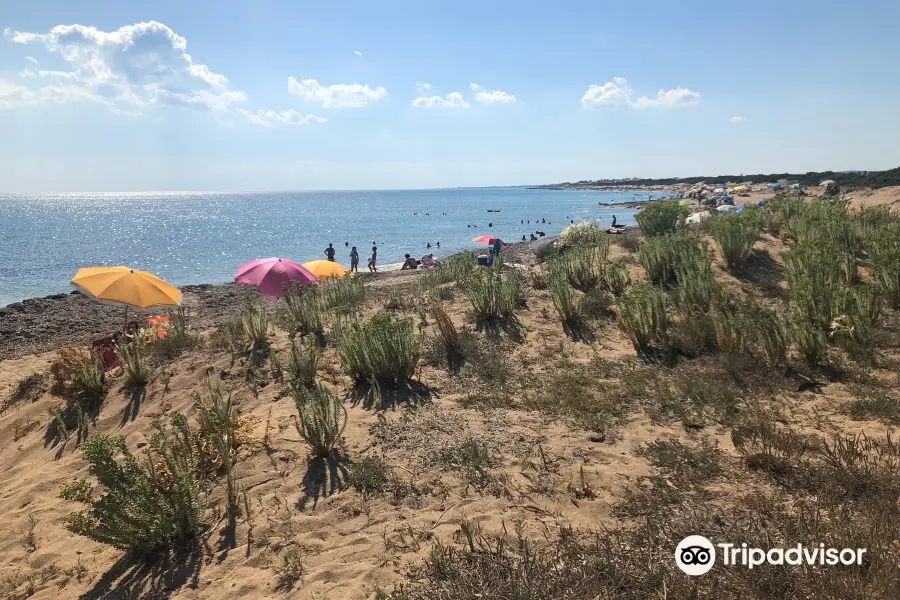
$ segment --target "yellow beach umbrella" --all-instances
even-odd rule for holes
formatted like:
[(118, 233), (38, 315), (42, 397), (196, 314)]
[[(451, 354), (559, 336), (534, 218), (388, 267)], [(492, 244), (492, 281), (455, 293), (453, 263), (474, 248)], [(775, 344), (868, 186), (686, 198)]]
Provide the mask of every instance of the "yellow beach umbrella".
[(331, 277), (336, 277), (341, 278), (353, 274), (348, 268), (338, 263), (326, 260), (314, 260), (301, 265), (312, 273), (318, 279), (323, 279)]
[(125, 318), (127, 327), (127, 311), (129, 307), (142, 309), (165, 306), (174, 306), (180, 304), (182, 292), (149, 272), (133, 269), (123, 266), (113, 267), (92, 267), (80, 269), (70, 283), (80, 292), (100, 302), (125, 306)]

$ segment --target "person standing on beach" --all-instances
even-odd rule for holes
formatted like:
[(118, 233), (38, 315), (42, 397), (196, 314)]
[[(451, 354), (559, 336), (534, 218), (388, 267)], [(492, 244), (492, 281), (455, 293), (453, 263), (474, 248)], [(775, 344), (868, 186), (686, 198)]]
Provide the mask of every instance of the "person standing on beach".
[(612, 226), (614, 229), (617, 225), (617, 220), (615, 215), (613, 215), (612, 218)]
[(328, 261), (334, 262), (335, 251), (332, 244), (330, 242), (327, 248), (326, 248), (324, 252), (326, 256)]
[(371, 272), (377, 272), (376, 262), (377, 258), (377, 247), (373, 245), (372, 249), (372, 253), (368, 263), (368, 267)]
[(359, 258), (358, 252), (355, 246), (352, 246), (350, 254), (350, 270), (354, 272), (358, 272), (358, 268)]

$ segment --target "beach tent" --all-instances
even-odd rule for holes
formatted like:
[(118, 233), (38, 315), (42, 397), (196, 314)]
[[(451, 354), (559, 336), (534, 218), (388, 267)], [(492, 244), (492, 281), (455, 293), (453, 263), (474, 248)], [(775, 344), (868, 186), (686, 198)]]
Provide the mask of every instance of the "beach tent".
[(745, 185), (740, 185), (735, 187), (732, 189), (736, 192), (740, 192), (747, 191), (748, 187)]
[(819, 185), (822, 186), (827, 186), (827, 185), (836, 183), (835, 181), (830, 179), (826, 179), (819, 182)]
[(783, 186), (781, 184), (777, 183), (768, 184), (770, 185), (768, 186), (773, 190), (778, 190), (782, 189)]
[(800, 184), (798, 183), (793, 183), (795, 184), (791, 184), (790, 187), (792, 189), (800, 189)]
[(725, 204), (725, 205), (718, 206), (716, 210), (720, 212), (731, 212), (736, 210), (734, 206)]

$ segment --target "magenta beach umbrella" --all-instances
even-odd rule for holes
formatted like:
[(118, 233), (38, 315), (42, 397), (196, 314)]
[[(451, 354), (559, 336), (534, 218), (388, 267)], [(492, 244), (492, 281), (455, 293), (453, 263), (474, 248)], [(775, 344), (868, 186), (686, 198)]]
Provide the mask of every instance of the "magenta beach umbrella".
[(301, 284), (313, 284), (317, 282), (317, 278), (308, 270), (302, 266), (287, 259), (273, 257), (254, 260), (239, 267), (234, 282), (240, 285), (256, 285), (263, 296), (283, 296), (283, 284), (290, 282), (297, 282)]

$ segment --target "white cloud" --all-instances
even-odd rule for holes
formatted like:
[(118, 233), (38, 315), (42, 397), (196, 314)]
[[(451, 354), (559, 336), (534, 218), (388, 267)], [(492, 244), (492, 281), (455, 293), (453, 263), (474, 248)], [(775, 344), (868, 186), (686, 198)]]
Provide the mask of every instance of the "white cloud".
[(683, 107), (696, 105), (701, 99), (700, 93), (684, 88), (677, 88), (670, 90), (659, 90), (656, 98), (641, 97), (636, 100), (632, 101), (633, 91), (626, 79), (616, 76), (613, 80), (602, 85), (591, 84), (582, 98), (581, 103), (584, 108), (596, 108), (604, 106), (628, 106), (634, 108), (672, 107)]
[(31, 104), (35, 102), (36, 98), (33, 92), (26, 87), (10, 82), (6, 80), (0, 79), (0, 109), (8, 109), (27, 104)]
[(746, 121), (745, 117), (737, 115), (730, 118), (729, 121), (733, 123), (740, 123)]
[(354, 50), (353, 53), (357, 56), (362, 57), (363, 55), (363, 53), (357, 50)]
[(335, 84), (324, 86), (320, 84), (314, 79), (306, 79), (298, 82), (294, 77), (290, 76), (288, 80), (288, 91), (307, 101), (320, 102), (327, 108), (356, 108), (363, 107), (382, 98), (388, 94), (384, 87), (371, 88), (367, 85), (355, 83), (349, 84)]
[(700, 102), (700, 93), (684, 88), (676, 88), (671, 90), (666, 90), (660, 89), (655, 99), (644, 97), (639, 98), (633, 105), (637, 108), (662, 107), (679, 107), (694, 106)]
[(581, 99), (582, 106), (586, 108), (593, 108), (601, 106), (624, 105), (630, 105), (632, 91), (627, 82), (624, 78), (616, 77), (613, 80), (602, 85), (591, 84)]
[(33, 63), (34, 65), (38, 65), (38, 60), (31, 56), (26, 56), (23, 58), (28, 61)]
[(113, 107), (123, 105), (141, 108), (152, 106), (228, 110), (232, 104), (248, 99), (243, 91), (231, 89), (225, 76), (211, 71), (206, 65), (195, 62), (187, 52), (187, 40), (162, 23), (151, 21), (122, 27), (110, 33), (82, 25), (58, 25), (45, 34), (4, 30), (5, 37), (18, 44), (42, 44), (50, 53), (57, 54), (69, 64), (71, 71), (38, 71), (38, 77), (52, 79), (52, 84), (32, 91), (40, 102), (57, 102), (80, 101), (95, 102)]
[(432, 87), (431, 83), (420, 82), (416, 82), (416, 91), (421, 94), (427, 93)]
[(290, 110), (279, 112), (272, 110), (265, 111), (261, 110), (252, 111), (244, 109), (239, 109), (238, 112), (244, 116), (250, 123), (266, 127), (272, 127), (280, 125), (304, 125), (313, 122), (323, 123), (327, 121), (325, 118), (310, 114), (305, 115), (295, 110)]
[(470, 89), (476, 93), (475, 100), (484, 104), (512, 104), (517, 102), (517, 98), (515, 96), (504, 91), (488, 91), (477, 84), (471, 82)]
[(457, 92), (451, 92), (444, 98), (439, 96), (421, 97), (416, 98), (412, 103), (413, 106), (419, 108), (469, 108), (469, 103), (465, 101), (461, 93)]

